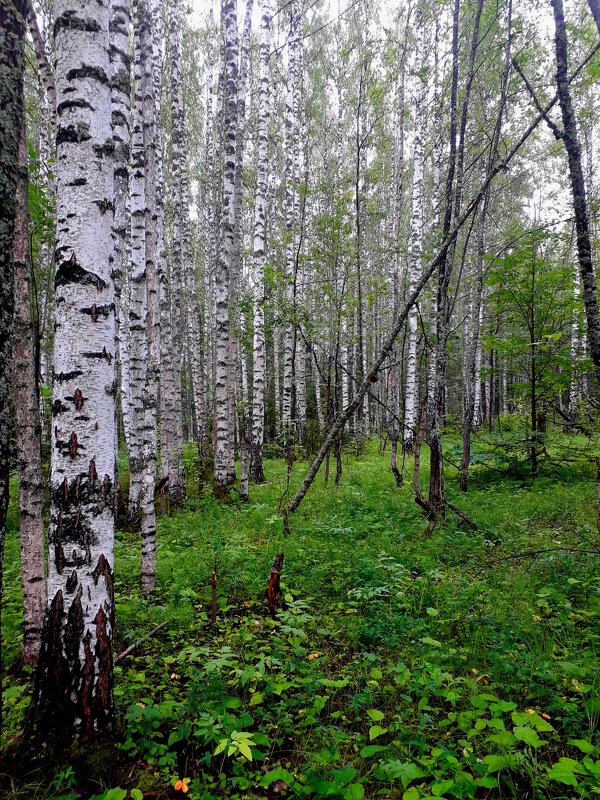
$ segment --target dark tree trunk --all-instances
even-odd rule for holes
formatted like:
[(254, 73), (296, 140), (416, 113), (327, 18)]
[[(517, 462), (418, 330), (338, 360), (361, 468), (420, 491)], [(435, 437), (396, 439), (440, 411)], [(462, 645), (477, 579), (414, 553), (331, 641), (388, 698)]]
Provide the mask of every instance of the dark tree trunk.
[[(569, 86), (568, 73), (568, 52), (566, 28), (562, 0), (552, 0), (555, 24), (556, 76), (559, 101), (562, 114), (563, 126), (562, 136), (567, 154), (575, 217), (577, 246), (582, 285), (590, 354), (594, 365), (597, 382), (600, 384), (600, 322), (598, 304), (596, 278), (592, 260), (592, 253), (585, 185), (581, 160), (581, 150), (578, 138), (576, 119)], [(597, 4), (597, 0), (591, 0), (590, 5), (593, 9)], [(595, 15), (596, 22), (600, 22), (600, 15)]]
[[(12, 403), (12, 344), (13, 310), (13, 240), (15, 220), (19, 141), (24, 121), (23, 96), (23, 78), (25, 65), (24, 48), (24, 19), (26, 11), (25, 3), (18, 0), (0, 0), (0, 144), (0, 619), (1, 610), (3, 564), (9, 492), (11, 417)], [(1, 665), (0, 661), (0, 729), (2, 724), (1, 703)], [(0, 647), (3, 640), (0, 627)]]

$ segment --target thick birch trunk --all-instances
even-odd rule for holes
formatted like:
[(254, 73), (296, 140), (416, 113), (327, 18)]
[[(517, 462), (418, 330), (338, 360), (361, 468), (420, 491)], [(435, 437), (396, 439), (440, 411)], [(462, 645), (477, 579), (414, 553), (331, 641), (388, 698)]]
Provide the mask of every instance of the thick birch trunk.
[(90, 733), (107, 725), (113, 714), (112, 638), (114, 623), (113, 577), (116, 349), (115, 337), (112, 228), (113, 216), (114, 144), (111, 127), (109, 39), (109, 7), (103, 3), (55, 0), (56, 81), (58, 118), (57, 143), (57, 219), (53, 392), (53, 432), (51, 446), (51, 501), (48, 564), (48, 605), (37, 672), (35, 696), (38, 713), (49, 726)]

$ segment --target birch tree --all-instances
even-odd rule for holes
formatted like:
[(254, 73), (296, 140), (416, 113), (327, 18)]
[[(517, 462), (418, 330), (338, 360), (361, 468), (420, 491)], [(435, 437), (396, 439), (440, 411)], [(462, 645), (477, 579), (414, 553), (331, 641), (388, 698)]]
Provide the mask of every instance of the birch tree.
[(219, 252), (215, 270), (215, 292), (216, 308), (215, 331), (215, 422), (216, 434), (214, 476), (214, 488), (217, 493), (222, 494), (229, 482), (230, 427), (235, 423), (230, 417), (230, 407), (228, 399), (228, 387), (230, 348), (229, 286), (234, 244), (234, 225), (236, 145), (238, 49), (236, 6), (235, 0), (222, 0), (221, 11), (225, 28), (224, 64), (225, 68), (223, 137), (222, 152), (222, 181), (223, 191), (220, 226), (221, 230)]
[(57, 134), (57, 240), (56, 249), (54, 363), (52, 390), (53, 429), (51, 447), (51, 498), (48, 563), (48, 604), (36, 679), (35, 700), (39, 717), (46, 725), (90, 733), (106, 726), (113, 714), (112, 638), (114, 623), (113, 575), (115, 428), (115, 336), (112, 226), (113, 220), (114, 144), (111, 123), (109, 8), (106, 4), (56, 0), (55, 9), (56, 80), (58, 121)]
[(266, 368), (265, 313), (264, 307), (265, 299), (264, 273), (265, 259), (265, 227), (268, 184), (268, 153), (270, 94), (269, 78), (270, 42), (270, 0), (262, 0), (261, 17), (260, 81), (257, 162), (257, 187), (255, 199), (253, 247), (254, 286), (253, 301), (254, 318), (253, 323), (252, 449), (251, 470), (253, 479), (258, 483), (264, 482), (263, 456), (264, 434)]

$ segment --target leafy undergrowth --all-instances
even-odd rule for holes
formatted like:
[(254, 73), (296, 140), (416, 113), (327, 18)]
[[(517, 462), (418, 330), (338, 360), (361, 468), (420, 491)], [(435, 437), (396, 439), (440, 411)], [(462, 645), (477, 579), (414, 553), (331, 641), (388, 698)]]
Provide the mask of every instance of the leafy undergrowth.
[[(50, 798), (102, 797), (106, 800), (149, 797), (228, 798), (481, 798), (592, 798), (600, 795), (600, 562), (594, 550), (596, 485), (592, 468), (583, 457), (557, 469), (556, 457), (535, 481), (479, 468), (467, 495), (459, 495), (452, 470), (447, 477), (448, 498), (478, 524), (479, 533), (459, 526), (460, 520), (449, 515), (446, 527), (424, 536), (425, 522), (408, 485), (396, 490), (385, 459), (372, 443), (358, 459), (348, 453), (339, 487), (323, 487), (321, 477), (291, 521), (292, 536), (284, 540), (276, 507), (287, 483), (283, 461), (267, 462), (268, 486), (252, 488), (250, 505), (218, 505), (212, 496), (194, 497), (194, 454), (187, 453), (190, 497), (185, 508), (159, 520), (159, 548), (156, 595), (146, 599), (138, 594), (139, 546), (135, 533), (118, 533), (116, 547), (117, 653), (166, 618), (167, 625), (116, 666), (117, 723), (111, 739), (112, 751), (95, 770), (77, 760), (36, 768), (35, 753), (26, 771), (0, 778), (8, 796)], [(5, 745), (17, 740), (32, 684), (16, 667), (19, 640), (18, 543), (13, 516), (8, 545), (4, 636), (10, 674), (5, 683)], [(264, 591), (273, 557), (284, 551), (283, 604), (275, 621), (265, 613)], [(209, 575), (216, 563), (220, 614), (211, 628)], [(294, 465), (291, 488), (299, 482), (307, 464)]]

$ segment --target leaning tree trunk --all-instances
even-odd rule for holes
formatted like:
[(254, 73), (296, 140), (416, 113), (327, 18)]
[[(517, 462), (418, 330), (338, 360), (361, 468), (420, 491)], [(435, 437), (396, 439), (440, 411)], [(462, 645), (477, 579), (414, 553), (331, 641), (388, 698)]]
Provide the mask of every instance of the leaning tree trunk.
[(41, 449), (41, 427), (36, 369), (36, 360), (31, 311), (31, 269), (29, 248), (28, 170), (26, 133), (23, 125), (19, 149), (19, 162), (17, 196), (17, 210), (13, 253), (14, 263), (14, 332), (13, 373), (17, 438), (17, 453), (19, 480), (19, 503), (21, 558), (21, 576), (23, 592), (23, 639), (22, 658), (25, 665), (34, 665), (38, 659), (46, 601), (46, 588), (44, 556), (43, 495)]
[(230, 445), (230, 427), (235, 424), (229, 413), (228, 386), (230, 351), (229, 321), (229, 288), (234, 242), (234, 210), (236, 146), (237, 90), (238, 50), (236, 8), (235, 0), (222, 0), (222, 14), (225, 24), (225, 56), (224, 121), (222, 166), (223, 192), (221, 222), (221, 239), (215, 273), (216, 316), (215, 325), (216, 362), (215, 367), (215, 410), (216, 438), (214, 472), (214, 488), (217, 494), (223, 494), (228, 484), (229, 449)]
[(114, 281), (111, 273), (113, 250), (112, 242), (114, 145), (111, 126), (109, 5), (95, 2), (74, 6), (71, 0), (55, 1), (56, 80), (58, 117), (57, 144), (57, 233), (56, 254), (53, 393), (53, 434), (51, 444), (51, 500), (48, 563), (48, 604), (36, 679), (35, 700), (41, 724), (87, 734), (105, 727), (113, 715), (112, 637), (114, 625), (113, 573), (115, 429), (115, 354)]
[(555, 24), (556, 77), (559, 101), (563, 120), (562, 136), (567, 154), (575, 217), (576, 236), (590, 355), (594, 365), (597, 381), (600, 385), (600, 321), (598, 303), (596, 277), (593, 263), (586, 192), (581, 159), (581, 151), (568, 77), (567, 35), (562, 0), (552, 0)]
[[(9, 492), (12, 415), (12, 345), (13, 323), (13, 239), (15, 224), (17, 180), (20, 136), (24, 123), (23, 94), (23, 78), (25, 66), (24, 45), (24, 27), (25, 3), (12, 0), (0, 0), (0, 14), (2, 21), (0, 28), (0, 116), (0, 621), (1, 611), (3, 565)], [(0, 661), (0, 730), (2, 721), (1, 684), (1, 665)], [(2, 640), (0, 622), (0, 645)]]
[(254, 274), (253, 372), (252, 401), (252, 447), (251, 470), (253, 480), (259, 483), (264, 483), (263, 456), (265, 404), (266, 356), (264, 297), (265, 293), (264, 280), (265, 250), (265, 225), (268, 184), (268, 146), (270, 101), (269, 92), (270, 18), (270, 0), (263, 0), (262, 5), (261, 32), (259, 115), (258, 124), (258, 169), (255, 205), (253, 250)]

